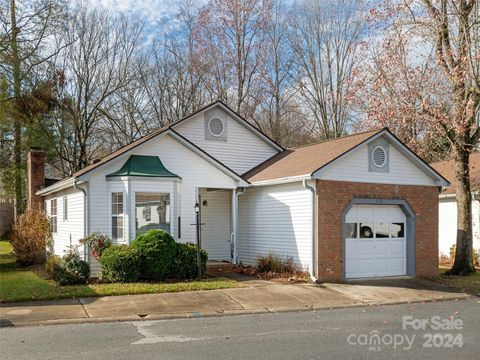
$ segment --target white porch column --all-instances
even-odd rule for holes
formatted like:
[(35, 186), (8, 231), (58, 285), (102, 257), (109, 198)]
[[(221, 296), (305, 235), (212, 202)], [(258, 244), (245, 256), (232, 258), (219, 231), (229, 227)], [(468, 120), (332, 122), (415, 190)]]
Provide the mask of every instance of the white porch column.
[(232, 231), (231, 238), (233, 249), (233, 255), (232, 264), (237, 264), (237, 231), (238, 225), (237, 227), (238, 219), (238, 202), (237, 191), (236, 189), (232, 189), (231, 211), (231, 215), (232, 217), (231, 221), (232, 225)]

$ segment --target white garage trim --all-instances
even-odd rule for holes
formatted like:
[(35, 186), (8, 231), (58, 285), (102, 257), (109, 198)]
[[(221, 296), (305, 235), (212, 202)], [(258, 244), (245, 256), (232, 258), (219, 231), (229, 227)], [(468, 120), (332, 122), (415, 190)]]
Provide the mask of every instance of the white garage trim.
[(347, 278), (346, 273), (347, 257), (346, 248), (347, 250), (346, 227), (346, 219), (347, 215), (354, 205), (398, 205), (406, 217), (406, 229), (405, 233), (406, 249), (406, 274), (410, 276), (415, 276), (415, 245), (416, 241), (415, 236), (415, 230), (416, 226), (415, 221), (415, 214), (409, 205), (406, 200), (396, 199), (370, 199), (358, 198), (352, 200), (343, 212), (342, 234), (343, 240), (343, 270), (344, 278)]

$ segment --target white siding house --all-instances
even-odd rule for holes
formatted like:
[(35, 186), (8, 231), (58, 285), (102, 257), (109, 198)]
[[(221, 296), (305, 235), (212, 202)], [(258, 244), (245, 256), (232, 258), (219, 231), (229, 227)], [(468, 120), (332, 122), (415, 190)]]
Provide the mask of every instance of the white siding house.
[[(432, 166), (448, 180), (453, 184), (444, 190), (439, 197), (439, 255), (450, 255), (450, 248), (456, 244), (457, 230), (457, 209), (454, 167), (453, 161), (449, 160), (432, 164)], [(470, 155), (470, 183), (472, 195), (472, 232), (473, 248), (480, 252), (480, 151)]]
[[(401, 185), (413, 185), (428, 189), (436, 205), (438, 188), (449, 183), (403, 145), (386, 129), (372, 131), (300, 148), (285, 150), (221, 102), (215, 102), (193, 114), (154, 132), (116, 151), (97, 162), (36, 193), (44, 199), (48, 215), (56, 225), (53, 237), (55, 254), (62, 255), (68, 247), (77, 245), (79, 239), (96, 231), (108, 235), (115, 244), (129, 244), (142, 232), (155, 228), (167, 230), (177, 242), (196, 242), (197, 203), (199, 211), (201, 245), (206, 249), (210, 260), (249, 264), (255, 264), (257, 259), (270, 254), (292, 259), (299, 268), (309, 272), (312, 278), (345, 279), (344, 264), (353, 269), (343, 249), (345, 218), (343, 212), (357, 200), (366, 200), (373, 213), (382, 213), (376, 206), (380, 203), (406, 215), (400, 219), (377, 217), (384, 225), (361, 225), (366, 232), (379, 238), (370, 241), (372, 249), (362, 248), (363, 252), (372, 253), (376, 243), (400, 243), (401, 253), (393, 254), (386, 244), (381, 253), (371, 255), (367, 262), (372, 266), (366, 271), (353, 271), (350, 277), (370, 276), (415, 275), (415, 258), (413, 225), (415, 214), (402, 212), (409, 207), (405, 199), (384, 199), (374, 192), (367, 194), (368, 199), (356, 199), (358, 183), (387, 184), (394, 195)], [(325, 179), (352, 183), (350, 196), (320, 198), (319, 183)], [(86, 253), (94, 277), (98, 275), (99, 263)], [(322, 212), (321, 206), (335, 206), (345, 200), (345, 204), (334, 213)], [(320, 228), (321, 219), (331, 219), (335, 227)], [(391, 236), (387, 229), (400, 228), (403, 236)], [(349, 240), (355, 244), (358, 233), (350, 232)], [(394, 261), (406, 264), (400, 268), (392, 265)], [(436, 270), (434, 261), (427, 274)], [(64, 199), (68, 209), (64, 220)], [(431, 237), (417, 241), (432, 242)], [(330, 249), (336, 249), (337, 253), (329, 254)], [(381, 227), (384, 234), (377, 232)], [(433, 247), (430, 242), (425, 248)]]
[[(450, 248), (456, 243), (457, 231), (457, 203), (454, 197), (441, 197), (439, 203), (439, 253), (448, 256), (450, 253)], [(472, 216), (473, 248), (480, 252), (480, 200), (474, 200), (472, 203)]]

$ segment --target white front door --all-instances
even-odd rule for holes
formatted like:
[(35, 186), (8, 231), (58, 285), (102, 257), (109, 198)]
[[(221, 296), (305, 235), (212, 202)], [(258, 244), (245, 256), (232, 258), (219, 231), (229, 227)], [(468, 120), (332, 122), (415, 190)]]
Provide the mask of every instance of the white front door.
[(209, 190), (203, 189), (200, 191), (201, 211), (201, 224), (203, 222), (201, 234), (201, 246), (207, 251), (209, 260), (224, 261), (231, 261), (231, 190)]
[(346, 215), (345, 224), (346, 237), (345, 246), (345, 278), (359, 278), (406, 275), (406, 217), (399, 206), (375, 205), (354, 205)]

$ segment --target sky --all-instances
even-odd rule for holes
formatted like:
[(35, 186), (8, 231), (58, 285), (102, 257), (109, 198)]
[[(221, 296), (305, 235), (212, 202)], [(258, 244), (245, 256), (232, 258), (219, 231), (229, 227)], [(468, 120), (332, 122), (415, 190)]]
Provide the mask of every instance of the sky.
[[(168, 22), (177, 13), (179, 0), (86, 0), (91, 4), (100, 8), (108, 9), (109, 11), (140, 18), (144, 20), (148, 25), (152, 26), (160, 22)], [(205, 0), (200, 0), (201, 2), (205, 2)]]

